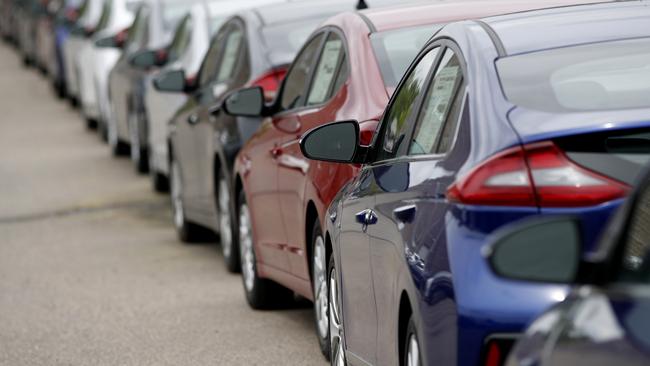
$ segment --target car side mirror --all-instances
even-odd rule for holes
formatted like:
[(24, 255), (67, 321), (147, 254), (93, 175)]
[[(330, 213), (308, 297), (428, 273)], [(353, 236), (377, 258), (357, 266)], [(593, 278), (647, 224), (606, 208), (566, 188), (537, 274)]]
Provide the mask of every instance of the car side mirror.
[(165, 63), (167, 58), (166, 55), (166, 51), (162, 50), (140, 50), (131, 57), (130, 62), (133, 66), (144, 69), (150, 68), (156, 66), (163, 66)]
[(309, 159), (322, 161), (342, 163), (362, 163), (367, 149), (359, 144), (359, 139), (360, 133), (358, 121), (349, 120), (345, 121), (336, 122), (320, 126), (309, 131), (302, 137), (300, 144), (303, 155)]
[(256, 87), (246, 88), (238, 90), (228, 96), (225, 100), (223, 107), (224, 111), (232, 116), (251, 117), (257, 117), (262, 116), (264, 109), (264, 96), (263, 89), (258, 86)]
[(117, 44), (115, 36), (111, 36), (107, 37), (101, 38), (95, 41), (95, 46), (99, 48), (117, 48), (121, 47)]
[(178, 93), (186, 92), (191, 88), (186, 78), (185, 72), (182, 70), (173, 70), (166, 72), (162, 73), (154, 78), (153, 82), (156, 89), (163, 92), (167, 92)]
[(538, 218), (507, 228), (497, 235), (497, 239), (487, 248), (484, 253), (493, 272), (500, 277), (513, 280), (536, 282), (568, 284), (577, 281), (582, 257), (582, 242), (580, 224), (576, 218), (567, 217), (559, 218)]

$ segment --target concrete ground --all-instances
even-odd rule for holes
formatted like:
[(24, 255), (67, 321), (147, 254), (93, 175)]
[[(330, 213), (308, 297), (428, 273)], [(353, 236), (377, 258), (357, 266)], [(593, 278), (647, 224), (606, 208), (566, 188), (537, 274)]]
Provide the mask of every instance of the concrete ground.
[(218, 247), (212, 244), (184, 245), (177, 241), (171, 221), (168, 196), (152, 193), (148, 178), (136, 176), (128, 159), (115, 160), (95, 133), (87, 130), (80, 116), (64, 102), (56, 100), (47, 80), (35, 71), (24, 69), (14, 51), (3, 43), (0, 47), (0, 365), (322, 365), (326, 364), (318, 348), (310, 309), (258, 312), (250, 310), (244, 298), (240, 276), (227, 273)]

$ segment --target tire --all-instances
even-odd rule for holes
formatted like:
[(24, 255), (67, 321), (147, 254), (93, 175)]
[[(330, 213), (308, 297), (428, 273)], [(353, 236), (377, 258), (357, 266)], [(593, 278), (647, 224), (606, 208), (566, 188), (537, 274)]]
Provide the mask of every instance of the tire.
[(87, 118), (85, 119), (86, 123), (86, 127), (90, 130), (96, 130), (98, 126), (98, 121), (92, 118)]
[(228, 270), (233, 273), (239, 272), (240, 268), (240, 261), (238, 241), (233, 239), (234, 232), (231, 208), (231, 196), (228, 183), (222, 171), (219, 171), (217, 181), (217, 206), (219, 233), (220, 243), (225, 263)]
[(173, 160), (170, 169), (171, 197), (173, 216), (173, 222), (176, 229), (179, 240), (185, 243), (191, 243), (200, 241), (203, 239), (205, 231), (202, 227), (187, 221), (184, 209), (183, 197), (182, 179), (179, 166), (175, 159)]
[(250, 213), (244, 191), (239, 193), (238, 204), (238, 213), (239, 243), (243, 286), (248, 304), (254, 309), (260, 310), (265, 309), (273, 309), (287, 303), (293, 294), (287, 289), (269, 280), (258, 277), (254, 241), (250, 218)]
[(404, 344), (404, 352), (403, 350), (404, 359), (403, 366), (422, 366), (422, 360), (420, 351), (421, 349), (414, 321), (412, 314), (409, 321)]
[(168, 177), (163, 174), (159, 172), (154, 171), (150, 171), (150, 175), (152, 183), (152, 187), (154, 191), (160, 193), (164, 193), (169, 192), (169, 181)]
[(329, 326), (328, 307), (329, 303), (328, 284), (328, 262), (325, 242), (319, 220), (317, 218), (314, 223), (311, 235), (312, 261), (312, 287), (314, 295), (314, 320), (320, 348), (325, 358), (329, 360), (331, 351), (330, 342)]
[(140, 113), (131, 112), (129, 120), (130, 144), (130, 157), (134, 164), (137, 173), (143, 174), (148, 172), (149, 170), (148, 151), (146, 147), (141, 145), (141, 137), (144, 133), (141, 128), (142, 117)]
[(129, 146), (125, 143), (119, 139), (117, 128), (115, 125), (115, 123), (107, 122), (107, 135), (108, 143), (112, 153), (112, 155), (117, 157), (126, 155), (129, 151)]
[(337, 270), (333, 254), (328, 261), (328, 308), (329, 314), (328, 318), (329, 322), (330, 364), (333, 366), (343, 366), (347, 365), (345, 354), (344, 332), (341, 314), (340, 298)]

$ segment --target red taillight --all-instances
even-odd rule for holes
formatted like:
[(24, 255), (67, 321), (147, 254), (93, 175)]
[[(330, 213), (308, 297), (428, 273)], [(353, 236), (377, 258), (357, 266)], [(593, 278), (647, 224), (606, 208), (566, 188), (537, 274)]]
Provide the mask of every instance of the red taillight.
[(126, 29), (125, 29), (116, 34), (115, 38), (115, 42), (116, 46), (120, 48), (123, 47), (127, 39), (129, 30), (128, 28)]
[(155, 52), (155, 61), (157, 66), (161, 66), (165, 64), (167, 62), (169, 54), (167, 50), (165, 49), (160, 49), (156, 51)]
[(552, 142), (542, 142), (507, 150), (486, 161), (450, 187), (448, 191), (448, 198), (453, 201), (469, 204), (510, 206), (569, 207), (589, 206), (624, 197), (629, 192), (629, 186), (584, 168), (574, 163)]
[(502, 353), (497, 342), (493, 341), (488, 344), (487, 352), (485, 358), (484, 366), (500, 366), (503, 364), (503, 360)]
[(258, 78), (250, 83), (249, 86), (258, 86), (262, 88), (264, 92), (265, 99), (268, 103), (274, 99), (282, 81), (287, 73), (287, 68), (277, 68), (269, 71), (263, 74)]

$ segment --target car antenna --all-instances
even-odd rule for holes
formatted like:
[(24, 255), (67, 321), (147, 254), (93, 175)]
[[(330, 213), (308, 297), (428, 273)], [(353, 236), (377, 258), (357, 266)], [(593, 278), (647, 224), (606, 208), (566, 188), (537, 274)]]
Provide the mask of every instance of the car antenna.
[(358, 9), (356, 10), (368, 9), (368, 6), (365, 0), (359, 0), (356, 8)]

